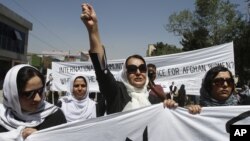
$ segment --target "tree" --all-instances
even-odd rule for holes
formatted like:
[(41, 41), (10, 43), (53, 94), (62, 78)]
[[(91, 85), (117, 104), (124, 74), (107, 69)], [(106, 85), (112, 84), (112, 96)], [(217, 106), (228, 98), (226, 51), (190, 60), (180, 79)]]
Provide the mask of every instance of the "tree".
[(241, 35), (237, 38), (234, 41), (234, 45), (235, 59), (236, 71), (239, 75), (239, 80), (241, 84), (245, 83), (245, 84), (248, 82), (245, 82), (250, 80), (250, 65), (249, 61), (250, 49), (250, 26), (249, 22), (246, 21), (242, 26), (243, 31)]
[(163, 42), (156, 42), (158, 43), (154, 44), (155, 49), (152, 53), (151, 56), (156, 56), (169, 54), (178, 53), (182, 51), (182, 49), (180, 48), (175, 47), (177, 46), (171, 45), (166, 44), (168, 43), (164, 44)]
[[(182, 40), (180, 42), (183, 47), (183, 51), (187, 51), (202, 48), (234, 41), (235, 58), (235, 62), (236, 74), (239, 74), (240, 80), (245, 79), (250, 79), (250, 64), (248, 60), (249, 53), (250, 47), (250, 28), (249, 21), (243, 20), (243, 14), (236, 10), (238, 5), (230, 3), (228, 0), (211, 0), (207, 1), (203, 0), (195, 0), (195, 9), (193, 12), (188, 10), (184, 10), (177, 13), (172, 14), (169, 18), (169, 23), (165, 27), (167, 31), (172, 32), (176, 35), (182, 36)], [(250, 0), (246, 0), (247, 5), (250, 9)]]
[(241, 21), (241, 17), (236, 10), (237, 5), (229, 3), (228, 1), (218, 0), (212, 0), (208, 1), (200, 0), (196, 0), (195, 5), (195, 11), (193, 12), (186, 10), (179, 12), (179, 14), (175, 13), (169, 17), (169, 23), (165, 26), (166, 30), (174, 33), (183, 37), (182, 41), (180, 42), (183, 46), (183, 50), (185, 51), (197, 49), (207, 47), (212, 45), (216, 45), (232, 41), (239, 33), (239, 24)]

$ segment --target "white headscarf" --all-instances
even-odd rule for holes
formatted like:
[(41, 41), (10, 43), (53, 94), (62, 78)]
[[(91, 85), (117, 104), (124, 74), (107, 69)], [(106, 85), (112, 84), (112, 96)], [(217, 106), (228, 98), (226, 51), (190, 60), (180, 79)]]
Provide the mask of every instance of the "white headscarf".
[[(89, 97), (89, 81), (87, 77), (86, 77), (82, 74), (78, 73), (78, 74), (73, 75), (70, 80), (68, 93), (70, 94), (67, 96), (62, 97), (60, 100), (62, 103), (62, 104), (61, 108), (65, 115), (68, 122), (74, 121), (77, 120), (83, 120), (93, 118), (97, 117), (96, 116), (96, 103), (92, 100)], [(80, 76), (83, 77), (85, 79), (87, 86), (86, 94), (82, 100), (77, 100), (74, 96), (73, 91), (73, 87), (75, 79)]]
[(3, 95), (4, 99), (3, 100), (3, 104), (0, 105), (0, 124), (7, 129), (10, 130), (16, 129), (21, 126), (30, 127), (35, 127), (40, 124), (44, 121), (46, 117), (57, 111), (58, 109), (57, 107), (51, 104), (50, 104), (43, 99), (39, 105), (39, 106), (36, 112), (26, 112), (22, 111), (19, 100), (19, 96), (17, 88), (17, 75), (20, 69), (24, 67), (31, 67), (33, 66), (22, 64), (21, 65), (17, 65), (13, 67), (8, 71), (4, 80), (3, 89)]
[(125, 86), (127, 89), (128, 94), (131, 98), (131, 101), (127, 103), (123, 110), (124, 111), (130, 110), (143, 107), (146, 106), (151, 105), (151, 104), (148, 99), (149, 94), (147, 90), (147, 86), (149, 81), (148, 76), (146, 71), (146, 81), (143, 87), (144, 88), (137, 88), (131, 85), (128, 80), (127, 75), (126, 63), (124, 63), (122, 69), (118, 74), (117, 80), (122, 82)]

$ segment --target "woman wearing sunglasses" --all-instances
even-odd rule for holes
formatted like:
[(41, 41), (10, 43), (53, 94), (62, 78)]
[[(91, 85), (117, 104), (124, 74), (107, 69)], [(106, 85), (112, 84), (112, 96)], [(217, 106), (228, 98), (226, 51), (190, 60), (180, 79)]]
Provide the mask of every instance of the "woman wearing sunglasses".
[(67, 120), (67, 122), (69, 122), (77, 120), (84, 120), (94, 118), (96, 117), (96, 102), (95, 102), (89, 98), (89, 81), (87, 77), (86, 77), (82, 74), (79, 73), (74, 75), (70, 78), (70, 82), (68, 93), (70, 94), (67, 96), (65, 96), (59, 99), (57, 106), (61, 108), (65, 115)]
[(234, 93), (235, 85), (232, 73), (228, 68), (221, 66), (218, 66), (211, 68), (206, 74), (203, 80), (202, 85), (200, 91), (200, 105), (192, 105), (188, 106), (190, 113), (198, 113), (202, 110), (200, 106), (206, 107), (207, 106), (229, 106), (238, 105), (238, 100)]
[(0, 139), (3, 138), (20, 139), (24, 139), (35, 131), (40, 130), (61, 124), (66, 123), (66, 119), (62, 111), (57, 107), (53, 105), (48, 103), (44, 100), (45, 98), (44, 88), (45, 84), (44, 77), (38, 70), (33, 67), (29, 65), (16, 65), (8, 71), (4, 80), (3, 89), (3, 104), (0, 105), (0, 132), (5, 132), (0, 134)]
[[(90, 43), (90, 48), (89, 52), (95, 71), (100, 91), (104, 96), (106, 100), (107, 104), (107, 114), (109, 114), (139, 108), (146, 106), (151, 105), (148, 99), (148, 95), (147, 86), (149, 81), (147, 73), (147, 67), (144, 59), (139, 55), (133, 55), (127, 58), (123, 66), (122, 72), (119, 77), (117, 82), (113, 75), (107, 67), (107, 60), (105, 54), (104, 48), (103, 48), (99, 34), (98, 27), (98, 23), (97, 19), (96, 14), (92, 6), (88, 4), (82, 4), (82, 11), (81, 18), (85, 25), (88, 31)], [(172, 100), (165, 100), (164, 105), (168, 107), (175, 107), (175, 102)]]

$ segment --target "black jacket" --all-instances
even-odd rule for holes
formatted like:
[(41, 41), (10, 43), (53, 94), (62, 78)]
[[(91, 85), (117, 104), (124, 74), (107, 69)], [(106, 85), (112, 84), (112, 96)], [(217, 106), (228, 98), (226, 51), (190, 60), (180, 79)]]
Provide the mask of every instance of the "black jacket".
[[(54, 113), (45, 118), (44, 122), (39, 125), (35, 127), (34, 128), (38, 130), (46, 129), (47, 128), (62, 124), (67, 122), (65, 117), (61, 109), (59, 109)], [(4, 127), (0, 125), (0, 132), (8, 132), (8, 130), (4, 128)]]
[(121, 112), (129, 101), (131, 101), (131, 97), (128, 94), (125, 86), (122, 82), (116, 81), (113, 75), (108, 68), (106, 68), (102, 69), (101, 66), (100, 62), (96, 53), (90, 53), (90, 56), (95, 70), (96, 76), (96, 78), (98, 82), (100, 92), (103, 94), (106, 101), (106, 108), (107, 114), (113, 114), (111, 113)]

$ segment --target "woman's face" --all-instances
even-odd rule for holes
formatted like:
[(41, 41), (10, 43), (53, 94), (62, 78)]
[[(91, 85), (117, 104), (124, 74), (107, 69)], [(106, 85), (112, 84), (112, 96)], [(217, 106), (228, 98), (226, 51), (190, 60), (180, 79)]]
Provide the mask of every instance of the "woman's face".
[(148, 75), (150, 80), (153, 81), (156, 79), (156, 69), (152, 67), (148, 67), (147, 70), (148, 68)]
[(29, 81), (28, 80), (24, 90), (19, 96), (20, 105), (22, 110), (28, 112), (35, 112), (37, 110), (40, 103), (43, 99), (43, 95), (44, 89), (41, 79), (37, 76), (33, 76)]
[(135, 58), (130, 58), (127, 62), (127, 78), (130, 84), (135, 87), (137, 88), (141, 88), (145, 85), (146, 81), (146, 74), (147, 68), (145, 63), (144, 65), (144, 63), (141, 59)]
[(85, 78), (76, 78), (73, 85), (73, 94), (76, 99), (81, 100), (85, 97), (87, 89), (87, 85), (84, 79)]
[(226, 100), (231, 94), (234, 87), (234, 82), (232, 77), (231, 79), (229, 72), (225, 71), (226, 72), (219, 72), (217, 76), (213, 79), (212, 86), (212, 97), (217, 100), (222, 101)]

